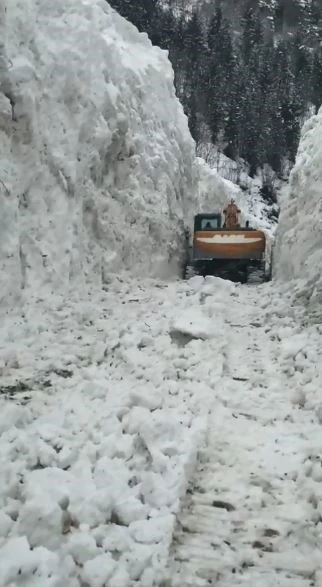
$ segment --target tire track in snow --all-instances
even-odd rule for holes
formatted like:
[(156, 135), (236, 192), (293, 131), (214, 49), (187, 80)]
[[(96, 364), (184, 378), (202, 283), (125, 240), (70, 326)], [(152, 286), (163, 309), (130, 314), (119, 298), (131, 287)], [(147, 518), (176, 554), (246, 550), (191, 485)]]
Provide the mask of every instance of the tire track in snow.
[[(310, 502), (307, 480), (303, 476), (303, 455), (306, 449), (306, 436), (298, 433), (302, 425), (308, 424), (309, 415), (300, 411), (290, 404), (291, 384), (279, 365), (278, 349), (272, 340), (270, 329), (261, 324), (260, 308), (256, 306), (256, 292), (241, 288), (239, 295), (229, 307), (230, 312), (227, 350), (221, 389), (216, 389), (217, 399), (210, 420), (207, 445), (200, 451), (198, 468), (178, 521), (173, 543), (169, 577), (165, 587), (203, 587), (207, 585), (230, 587), (235, 585), (275, 587), (296, 587), (322, 585), (319, 555), (322, 539), (314, 521), (314, 507)], [(244, 305), (247, 309), (241, 314)]]

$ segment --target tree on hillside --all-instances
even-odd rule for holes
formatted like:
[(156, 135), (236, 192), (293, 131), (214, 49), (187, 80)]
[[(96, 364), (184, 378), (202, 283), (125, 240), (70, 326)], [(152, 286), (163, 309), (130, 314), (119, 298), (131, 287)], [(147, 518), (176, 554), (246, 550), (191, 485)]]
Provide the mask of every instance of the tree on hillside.
[(184, 0), (171, 0), (172, 10), (159, 0), (110, 0), (111, 5), (141, 30), (147, 32), (153, 43), (169, 51), (169, 56), (174, 69), (176, 91), (188, 117), (190, 130), (197, 143), (210, 140), (230, 157), (237, 160), (244, 158), (248, 163), (252, 174), (269, 165), (280, 175), (283, 171), (285, 162), (294, 160), (298, 143), (300, 127), (312, 104), (317, 111), (322, 102), (322, 50), (319, 44), (322, 33), (322, 0), (276, 0), (275, 7), (252, 0), (214, 0), (213, 4), (207, 3), (207, 19), (199, 3), (198, 11), (189, 16), (185, 9)]
[(230, 30), (227, 21), (223, 18), (221, 7), (218, 3), (209, 27), (207, 38), (208, 45), (207, 66), (207, 83), (206, 90), (208, 106), (207, 111), (207, 120), (214, 143), (223, 131), (229, 110), (230, 96), (232, 85), (232, 81), (234, 74), (234, 57)]
[(316, 112), (321, 105), (322, 101), (322, 50), (320, 49), (314, 53), (312, 66), (311, 87), (311, 93), (310, 98), (315, 108)]
[(151, 23), (159, 6), (158, 0), (131, 0), (130, 2), (126, 0), (109, 0), (110, 5), (125, 18), (137, 27), (140, 32), (147, 32), (149, 35), (151, 31)]
[(176, 24), (176, 20), (170, 11), (163, 11), (158, 4), (154, 8), (152, 13), (149, 18), (149, 22), (146, 28), (150, 38), (153, 44), (170, 51), (176, 46), (177, 40), (175, 36)]
[(285, 32), (289, 30), (295, 29), (298, 27), (301, 17), (302, 12), (301, 9), (301, 2), (298, 0), (277, 0), (275, 11), (274, 19), (275, 25), (275, 30), (278, 32)]
[(242, 57), (245, 64), (250, 64), (254, 66), (256, 62), (255, 58), (258, 53), (258, 48), (263, 44), (263, 35), (259, 12), (252, 7), (248, 7), (242, 19), (243, 29), (241, 50), (242, 52)]
[(241, 148), (243, 141), (243, 116), (244, 112), (243, 103), (245, 95), (245, 83), (243, 66), (239, 61), (235, 60), (234, 67), (234, 74), (231, 82), (230, 91), (230, 97), (225, 124), (225, 135), (227, 143), (223, 153), (234, 160), (238, 160), (241, 156)]
[(174, 67), (176, 78), (176, 84), (177, 92), (183, 105), (185, 111), (189, 119), (189, 124), (192, 135), (196, 141), (199, 137), (198, 130), (200, 125), (199, 122), (204, 113), (205, 107), (204, 96), (202, 90), (204, 86), (206, 48), (202, 29), (197, 14), (193, 14), (192, 18), (187, 23), (183, 20), (179, 24), (182, 34), (180, 45), (180, 50), (175, 50), (170, 54)]

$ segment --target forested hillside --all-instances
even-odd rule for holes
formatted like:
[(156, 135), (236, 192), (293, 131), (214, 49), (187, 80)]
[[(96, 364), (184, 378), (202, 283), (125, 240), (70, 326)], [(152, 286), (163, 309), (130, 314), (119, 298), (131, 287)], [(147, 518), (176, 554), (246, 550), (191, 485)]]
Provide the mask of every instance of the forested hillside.
[(174, 68), (177, 93), (189, 118), (190, 131), (198, 144), (210, 141), (232, 159), (244, 158), (247, 162), (251, 176), (268, 164), (278, 176), (285, 177), (294, 161), (299, 139), (299, 132), (305, 118), (320, 106), (322, 99), (322, 51), (320, 42), (322, 27), (322, 1), (280, 0), (229, 0), (201, 2), (174, 0), (167, 2), (155, 0), (112, 0), (111, 4), (142, 31), (146, 31), (154, 43), (168, 50)]

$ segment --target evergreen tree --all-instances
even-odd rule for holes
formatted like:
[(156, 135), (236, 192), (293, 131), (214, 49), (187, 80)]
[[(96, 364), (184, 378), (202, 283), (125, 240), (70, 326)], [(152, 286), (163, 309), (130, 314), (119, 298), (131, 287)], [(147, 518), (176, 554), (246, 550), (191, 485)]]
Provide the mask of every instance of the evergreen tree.
[(215, 14), (211, 21), (207, 36), (208, 42), (207, 75), (207, 93), (208, 109), (207, 118), (213, 140), (215, 143), (219, 135), (223, 131), (229, 110), (231, 86), (234, 75), (234, 57), (230, 30), (227, 21), (223, 19), (221, 6), (217, 4)]
[(311, 85), (311, 100), (314, 106), (316, 111), (318, 110), (322, 103), (322, 51), (320, 50), (315, 52), (313, 60), (312, 70)]
[(176, 20), (171, 12), (162, 10), (160, 6), (156, 5), (147, 25), (147, 31), (153, 44), (169, 51), (171, 55), (172, 49), (176, 46), (177, 40), (175, 35), (176, 25)]
[(300, 0), (277, 0), (275, 11), (275, 31), (284, 33), (288, 31), (296, 29), (299, 25), (301, 19), (302, 13), (302, 8)]
[(259, 151), (259, 139), (261, 131), (261, 127), (262, 123), (261, 118), (258, 100), (257, 87), (257, 78), (256, 73), (249, 71), (245, 81), (244, 92), (242, 106), (241, 121), (243, 125), (243, 141), (241, 147), (241, 156), (250, 164), (250, 175), (253, 176), (256, 172), (261, 163), (261, 155)]
[(204, 74), (205, 50), (205, 45), (202, 30), (196, 12), (189, 21), (185, 23), (183, 28), (182, 49), (180, 64), (182, 83), (179, 91), (179, 95), (184, 107), (186, 114), (195, 117), (191, 123), (194, 139), (197, 135), (197, 127), (199, 118), (198, 113), (202, 111), (203, 107), (202, 92), (202, 78)]
[(257, 63), (256, 57), (258, 56), (258, 48), (263, 44), (263, 35), (259, 12), (250, 7), (249, 6), (244, 15), (242, 21), (243, 26), (242, 43), (242, 56), (244, 63), (249, 64), (254, 68)]
[(310, 50), (305, 45), (304, 40), (300, 31), (298, 31), (294, 36), (293, 40), (288, 45), (288, 52), (292, 60), (292, 69), (293, 69), (296, 82), (297, 92), (303, 104), (308, 102), (311, 93), (310, 82), (312, 75), (312, 71), (313, 61)]
[(235, 160), (239, 159), (241, 156), (241, 147), (243, 140), (243, 115), (244, 111), (243, 104), (243, 96), (245, 96), (245, 81), (243, 65), (235, 59), (234, 68), (234, 74), (232, 78), (230, 89), (230, 98), (226, 121), (225, 124), (225, 136), (227, 143), (224, 153), (229, 157)]
[(131, 0), (130, 2), (125, 0), (110, 0), (109, 4), (124, 17), (135, 25), (140, 32), (147, 32), (149, 35), (150, 29), (150, 24), (153, 18), (158, 5), (158, 0)]

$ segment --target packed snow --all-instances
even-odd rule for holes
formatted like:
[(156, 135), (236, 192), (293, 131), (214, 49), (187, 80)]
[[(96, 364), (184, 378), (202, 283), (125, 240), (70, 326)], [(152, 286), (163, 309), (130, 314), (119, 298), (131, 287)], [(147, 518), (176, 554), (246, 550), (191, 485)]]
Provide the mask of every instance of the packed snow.
[(99, 285), (105, 282), (110, 272), (124, 267), (138, 274), (175, 274), (183, 236), (183, 225), (190, 222), (196, 206), (194, 170), (194, 147), (183, 110), (175, 95), (172, 70), (166, 52), (152, 46), (148, 38), (110, 8), (104, 0), (58, 0), (53, 3), (46, 0), (1, 2), (0, 140), (0, 252), (1, 302), (15, 303), (21, 289), (44, 290), (46, 294), (68, 287), (83, 287), (85, 282)]
[(282, 199), (281, 204), (281, 215), (276, 244), (275, 257), (276, 277), (285, 282), (296, 279), (295, 297), (307, 306), (310, 312), (317, 319), (321, 319), (322, 287), (321, 269), (322, 259), (322, 245), (321, 228), (322, 206), (321, 188), (322, 184), (321, 150), (322, 116), (321, 112), (306, 122), (303, 128), (295, 166), (291, 174), (289, 189)]
[[(308, 325), (302, 306), (290, 307), (290, 296), (282, 295), (274, 283), (254, 287), (240, 286), (225, 291), (218, 281), (208, 278), (198, 283), (199, 291), (193, 295), (190, 304), (194, 310), (193, 299), (207, 316), (212, 314), (216, 337), (207, 340), (200, 355), (204, 373), (220, 365), (221, 377), (217, 384), (210, 385), (207, 440), (200, 449), (197, 469), (192, 479), (177, 523), (169, 567), (169, 587), (204, 587), (211, 585), (230, 587), (236, 585), (270, 587), (305, 587), (322, 585), (321, 549), (322, 545), (321, 520), (322, 475), (320, 441), (321, 437), (321, 400), (322, 364), (321, 325)], [(207, 360), (206, 354), (212, 350), (212, 361)]]

